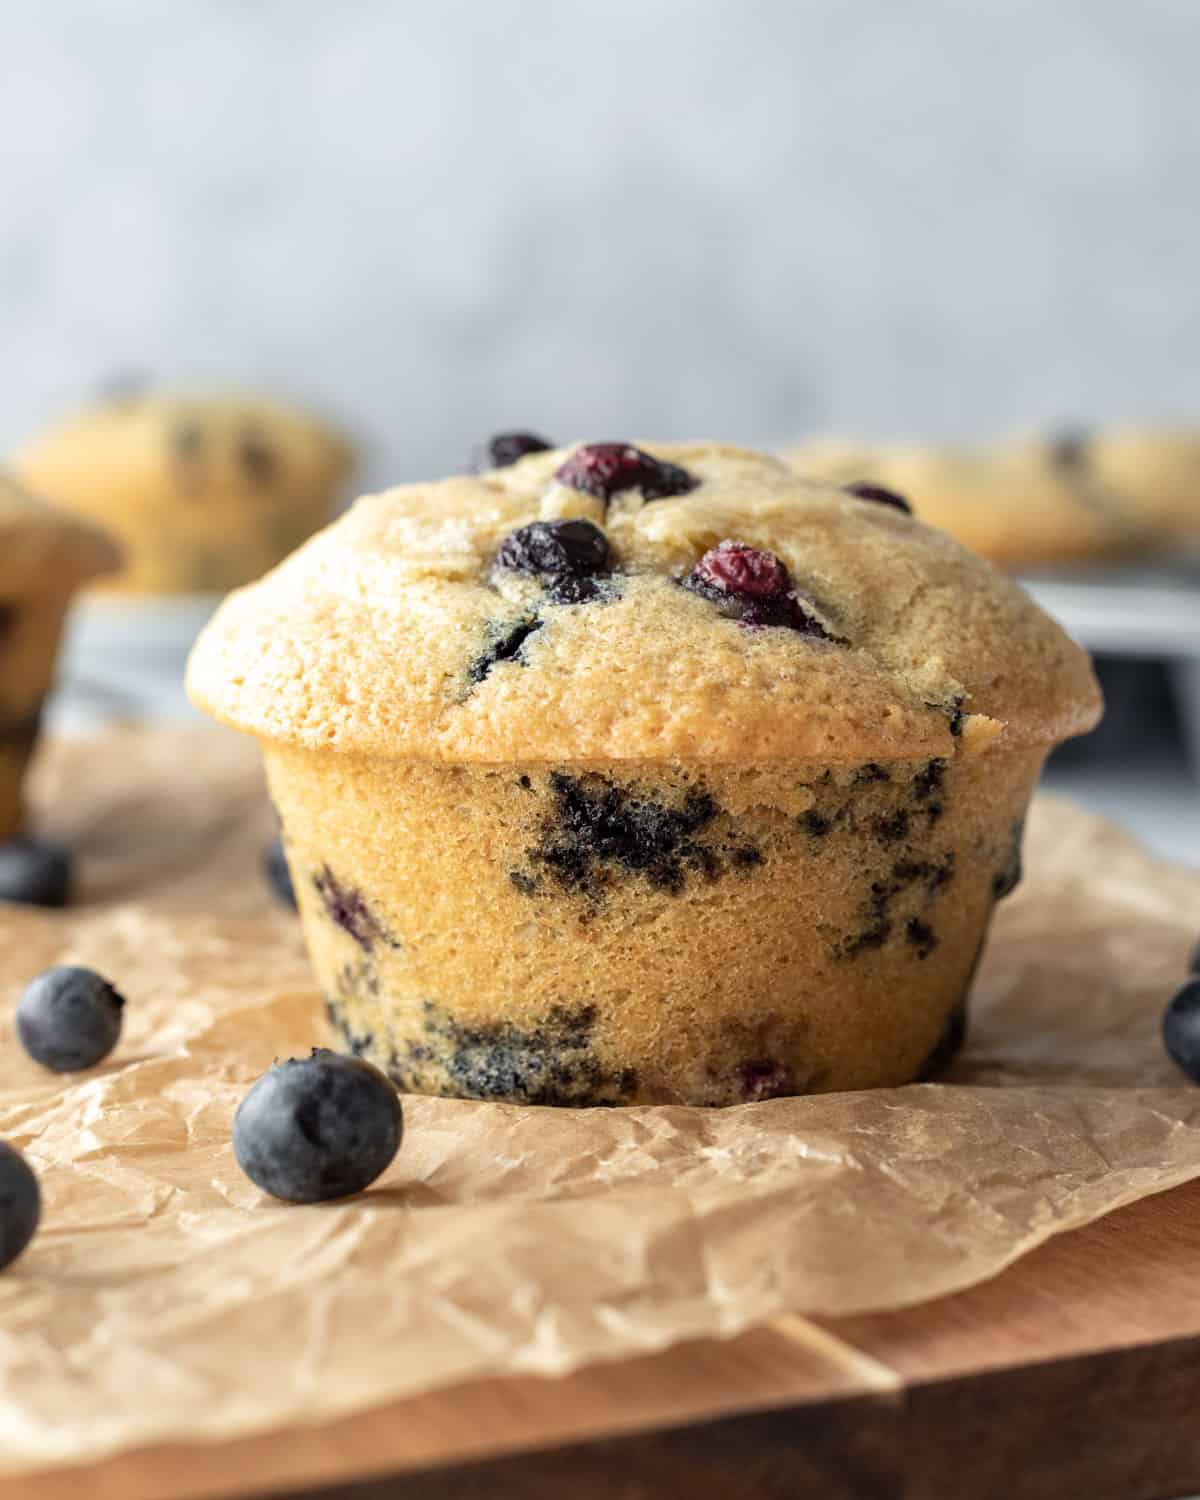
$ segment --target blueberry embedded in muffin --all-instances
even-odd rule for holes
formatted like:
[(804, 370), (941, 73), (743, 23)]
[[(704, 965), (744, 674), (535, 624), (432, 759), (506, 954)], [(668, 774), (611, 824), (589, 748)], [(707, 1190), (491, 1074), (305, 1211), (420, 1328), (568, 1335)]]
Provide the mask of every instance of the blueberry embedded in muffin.
[(721, 611), (747, 628), (782, 627), (822, 640), (834, 639), (794, 589), (786, 566), (772, 553), (727, 539), (703, 556), (683, 582), (684, 587), (716, 604)]
[(844, 486), (846, 492), (858, 498), (889, 506), (907, 514), (913, 514), (913, 508), (910, 502), (896, 491), (885, 486), (864, 481), (856, 481)]
[(586, 493), (606, 503), (624, 491), (638, 490), (647, 502), (688, 493), (699, 484), (698, 478), (680, 465), (664, 460), (628, 443), (607, 442), (586, 444), (576, 448), (554, 474), (559, 483)]
[(498, 569), (538, 577), (544, 585), (548, 602), (561, 605), (607, 601), (615, 597), (616, 586), (611, 576), (613, 558), (608, 539), (598, 526), (583, 519), (563, 519), (532, 523), (508, 535), (498, 550), (496, 564)]
[(554, 446), (532, 432), (518, 430), (498, 433), (492, 436), (475, 457), (472, 467), (476, 473), (489, 469), (507, 467), (532, 454), (549, 451)]

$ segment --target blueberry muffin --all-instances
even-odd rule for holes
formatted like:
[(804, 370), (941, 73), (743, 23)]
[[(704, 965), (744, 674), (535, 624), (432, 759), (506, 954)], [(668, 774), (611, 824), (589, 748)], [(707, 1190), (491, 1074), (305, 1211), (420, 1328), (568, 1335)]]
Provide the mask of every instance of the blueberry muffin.
[(343, 1046), (384, 1066), (404, 1090), (541, 1104), (738, 1103), (782, 1095), (902, 1083), (934, 1072), (962, 1040), (967, 993), (994, 903), (1017, 883), (1025, 806), (1049, 746), (1096, 723), (1101, 705), (1087, 657), (1013, 584), (885, 493), (863, 496), (801, 480), (779, 459), (727, 447), (601, 444), (528, 454), (504, 469), (369, 496), (263, 580), (227, 599), (193, 651), (189, 680), (196, 704), (261, 741), (314, 966)]
[(1071, 451), (1078, 471), (1119, 499), (1137, 523), (1150, 530), (1163, 550), (1182, 544), (1200, 545), (1200, 434), (1181, 429), (1144, 430), (1116, 428), (1072, 434)]
[(42, 704), (50, 688), (65, 616), (73, 594), (80, 584), (119, 566), (117, 546), (96, 529), (42, 504), (25, 493), (11, 478), (0, 472), (0, 763), (0, 842), (12, 838), (22, 827), (22, 781), (37, 740)]
[(118, 538), (126, 551), (126, 567), (104, 587), (128, 595), (170, 595), (221, 592), (260, 575), (331, 518), (337, 493), (350, 468), (350, 451), (339, 436), (305, 414), (272, 401), (244, 395), (197, 396), (136, 392), (120, 393), (33, 439), (15, 456), (14, 467), (25, 482), (60, 505), (99, 524)]
[(804, 476), (841, 484), (865, 482), (892, 488), (907, 496), (922, 521), (945, 530), (982, 556), (1009, 570), (1132, 557), (1153, 549), (1156, 537), (1149, 517), (1130, 504), (1127, 495), (1089, 459), (1079, 434), (1064, 432), (975, 449), (902, 444), (868, 445), (824, 438), (786, 450), (785, 458)]

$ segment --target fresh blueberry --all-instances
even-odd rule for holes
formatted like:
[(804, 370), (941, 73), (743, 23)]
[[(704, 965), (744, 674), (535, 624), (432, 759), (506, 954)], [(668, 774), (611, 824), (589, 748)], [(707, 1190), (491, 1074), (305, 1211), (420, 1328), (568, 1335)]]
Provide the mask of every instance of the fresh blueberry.
[(33, 1059), (55, 1072), (74, 1072), (92, 1067), (110, 1054), (120, 1037), (124, 999), (106, 979), (88, 968), (60, 965), (38, 975), (23, 991), (16, 1010), (17, 1033), (24, 1048)]
[(396, 1089), (381, 1071), (363, 1059), (314, 1048), (310, 1057), (277, 1063), (259, 1079), (240, 1104), (233, 1125), (233, 1148), (242, 1170), (262, 1190), (285, 1201), (308, 1203), (360, 1193), (386, 1169), (397, 1153), (403, 1133), (402, 1109)]
[(791, 590), (791, 580), (785, 564), (773, 553), (733, 541), (725, 541), (702, 557), (690, 576), (693, 581), (741, 599), (773, 600), (784, 596)]
[(263, 867), (268, 882), (279, 901), (294, 910), (298, 907), (291, 873), (281, 839), (276, 839), (266, 849), (263, 856)]
[(554, 580), (566, 578), (591, 578), (609, 571), (611, 560), (610, 545), (604, 532), (590, 521), (578, 519), (533, 522), (507, 535), (498, 549), (497, 564), (504, 569)]
[(1177, 992), (1164, 1013), (1162, 1024), (1163, 1039), (1168, 1053), (1174, 1062), (1194, 1081), (1200, 1083), (1200, 978), (1192, 978)]
[(706, 598), (724, 613), (748, 628), (783, 627), (820, 639), (832, 639), (819, 621), (807, 608), (794, 589), (786, 565), (773, 553), (727, 539), (703, 556), (683, 582), (683, 587)]
[(908, 500), (896, 492), (883, 486), (867, 482), (857, 482), (844, 486), (846, 492), (858, 498), (891, 506), (900, 510), (907, 514), (912, 514), (912, 506)]
[(688, 493), (699, 484), (699, 480), (682, 467), (657, 458), (628, 443), (591, 443), (578, 447), (556, 472), (555, 477), (559, 482), (588, 494), (607, 503), (618, 493), (632, 489), (639, 489), (647, 502)]
[(72, 878), (72, 859), (69, 851), (55, 844), (23, 837), (0, 844), (0, 901), (55, 908), (64, 907), (68, 901)]
[(40, 1219), (40, 1191), (36, 1177), (24, 1158), (10, 1145), (0, 1142), (0, 1269), (5, 1268), (20, 1256), (32, 1238)]
[(510, 466), (527, 455), (551, 450), (553, 445), (535, 434), (525, 431), (510, 431), (496, 434), (486, 443), (474, 462), (476, 471)]

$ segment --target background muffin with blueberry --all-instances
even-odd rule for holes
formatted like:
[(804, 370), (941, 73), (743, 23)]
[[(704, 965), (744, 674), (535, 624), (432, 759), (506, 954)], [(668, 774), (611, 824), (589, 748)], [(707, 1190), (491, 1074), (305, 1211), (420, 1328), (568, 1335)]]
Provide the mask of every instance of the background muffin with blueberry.
[(1086, 656), (1014, 584), (890, 497), (806, 482), (773, 457), (722, 446), (602, 443), (535, 452), (501, 468), (367, 497), (263, 580), (229, 597), (194, 649), (189, 682), (195, 703), (260, 740), (315, 969), (342, 1044), (382, 1064), (404, 1089), (535, 1103), (744, 1102), (785, 1094), (901, 1083), (936, 1070), (961, 1042), (967, 993), (993, 905), (1017, 883), (1024, 808), (1049, 746), (1094, 724), (1100, 703)]
[(785, 459), (803, 476), (840, 484), (871, 483), (891, 488), (906, 496), (923, 522), (941, 528), (984, 557), (1011, 571), (1144, 556), (1162, 542), (1151, 513), (1099, 462), (1092, 441), (1079, 431), (1065, 431), (978, 447), (906, 443), (873, 443), (821, 438), (783, 450)]
[(841, 484), (863, 482), (889, 486), (906, 495), (922, 519), (945, 530), (998, 565), (1015, 570), (1165, 556), (1180, 548), (1200, 548), (1200, 436), (1185, 429), (1087, 428), (1075, 426), (1029, 434), (979, 447), (907, 443), (875, 443), (823, 437), (783, 449), (783, 455), (801, 475)]
[(103, 587), (132, 596), (221, 593), (262, 573), (330, 519), (353, 459), (345, 438), (324, 423), (295, 408), (258, 396), (238, 394), (193, 394), (136, 390), (114, 395), (33, 438), (14, 455), (13, 467), (25, 482), (63, 507), (104, 527), (121, 540), (126, 556), (124, 569)]

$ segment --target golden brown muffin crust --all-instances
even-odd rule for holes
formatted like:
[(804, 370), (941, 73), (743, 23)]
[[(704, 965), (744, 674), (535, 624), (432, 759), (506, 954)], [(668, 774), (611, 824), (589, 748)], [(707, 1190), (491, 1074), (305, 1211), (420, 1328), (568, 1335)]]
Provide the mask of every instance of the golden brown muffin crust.
[[(942, 533), (899, 511), (801, 478), (775, 457), (698, 442), (648, 445), (648, 451), (687, 470), (698, 483), (687, 493), (648, 502), (634, 489), (603, 502), (554, 478), (572, 449), (541, 453), (479, 476), (401, 487), (364, 499), (265, 578), (228, 598), (193, 654), (188, 681), (195, 701), (223, 721), (268, 740), (420, 760), (475, 762), (699, 759), (721, 761), (909, 759), (1049, 743), (1091, 727), (1100, 703), (1086, 655), (1013, 583)], [(747, 628), (680, 584), (704, 554), (727, 538), (769, 551), (786, 563), (794, 588), (829, 640), (780, 627)], [(581, 516), (604, 528), (614, 555), (613, 598), (555, 605), (537, 579), (496, 568), (496, 552), (506, 535), (534, 520)], [(479, 669), (496, 641), (523, 623), (535, 624), (514, 658)]]

